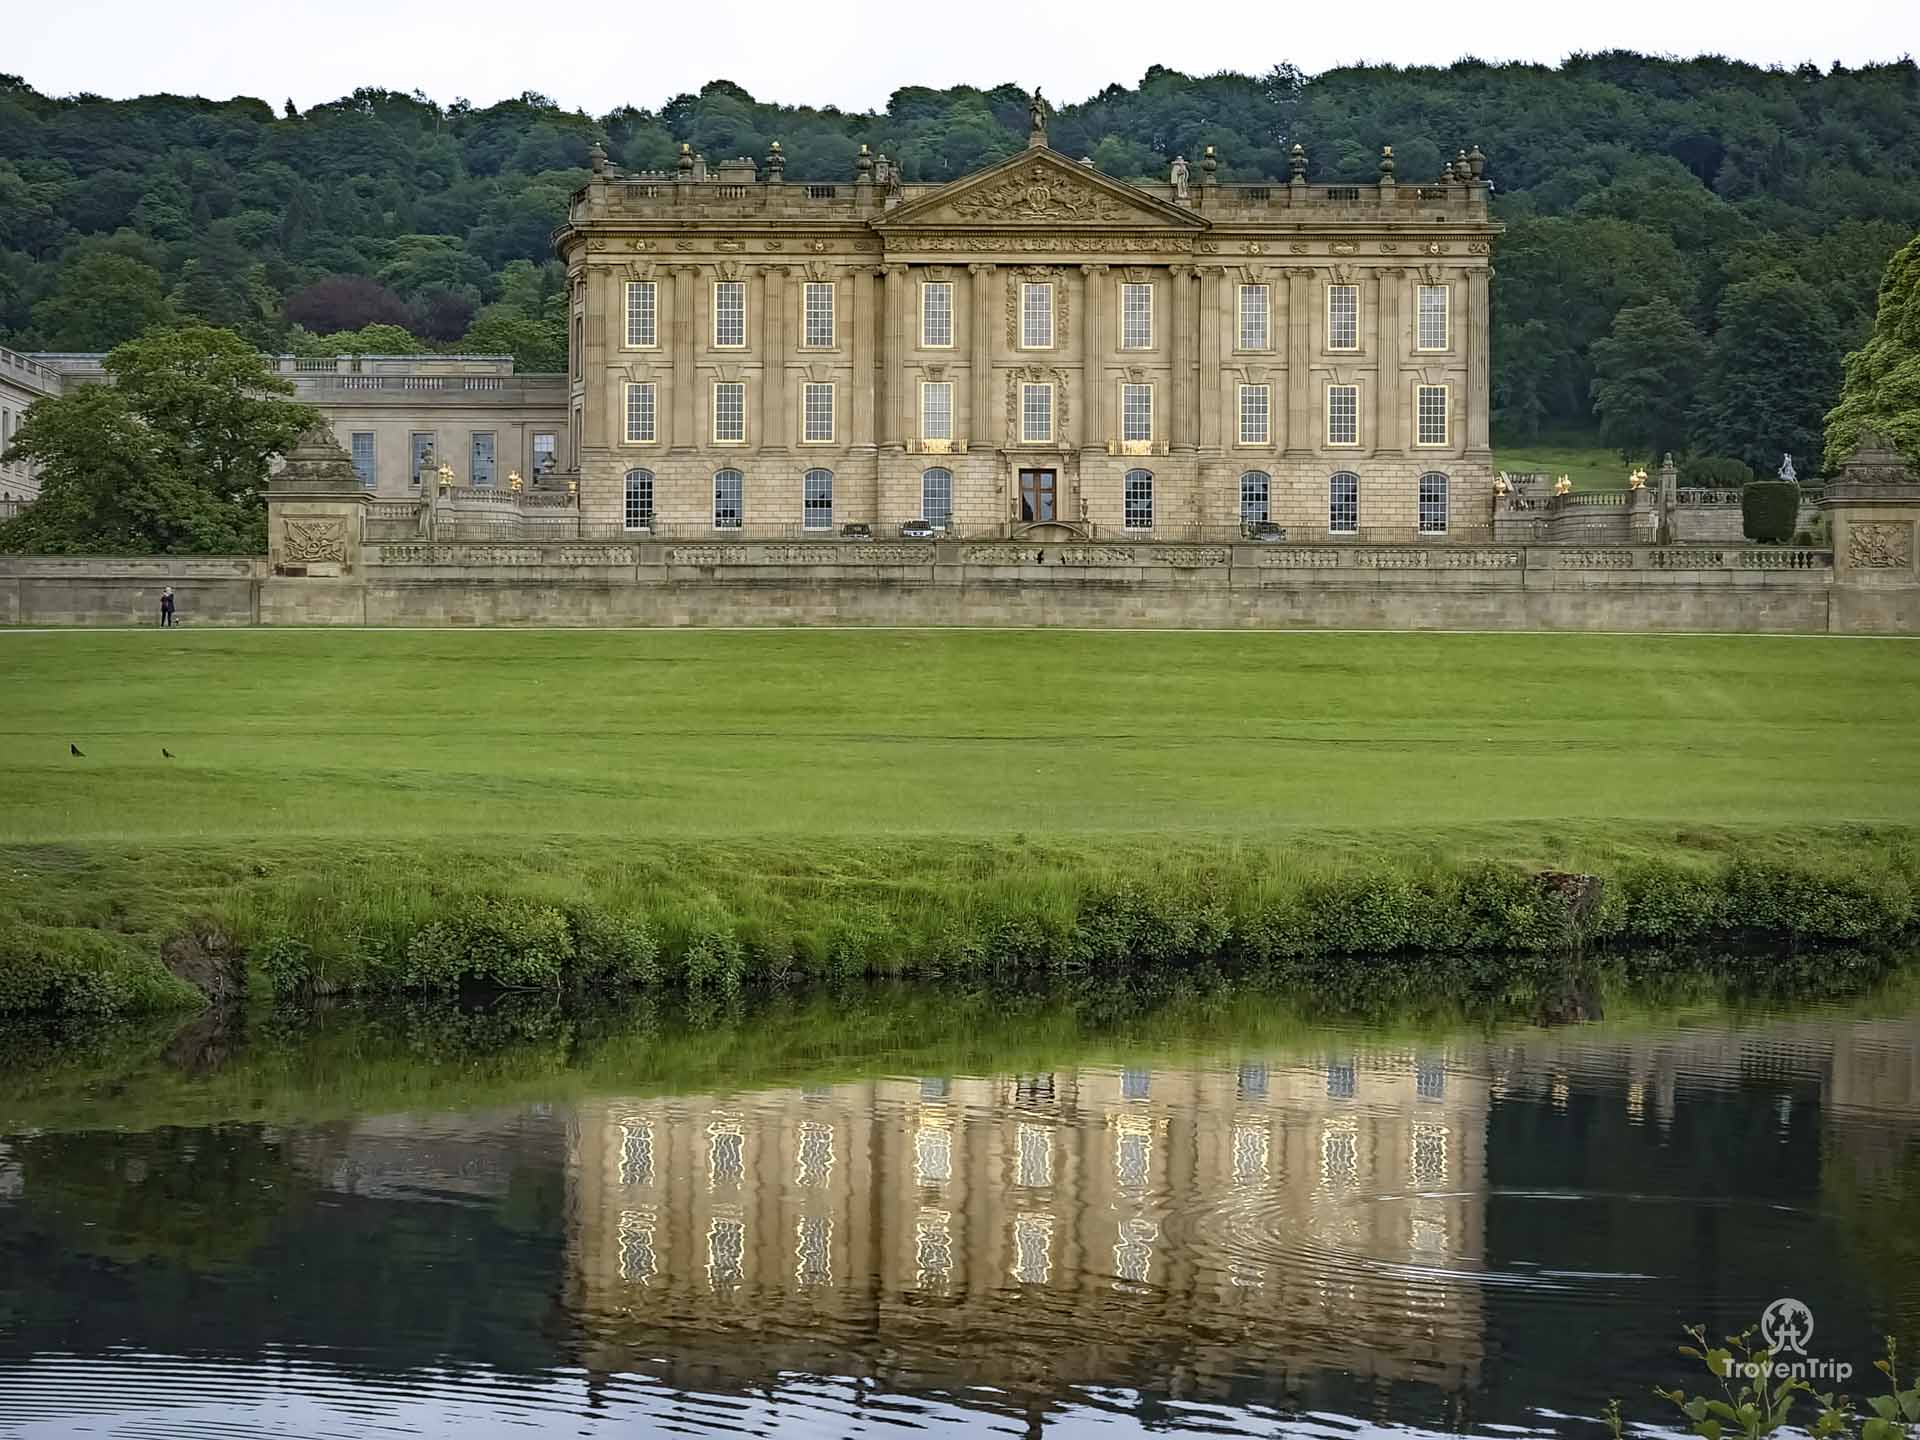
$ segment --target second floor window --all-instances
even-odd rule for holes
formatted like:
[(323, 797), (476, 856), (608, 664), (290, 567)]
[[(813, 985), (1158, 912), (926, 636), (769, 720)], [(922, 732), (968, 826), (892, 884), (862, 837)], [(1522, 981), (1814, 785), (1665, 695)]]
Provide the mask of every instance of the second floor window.
[(655, 282), (629, 282), (626, 287), (626, 345), (630, 348), (649, 348), (657, 345), (657, 290)]
[(718, 443), (736, 443), (745, 441), (745, 382), (723, 382), (714, 384), (713, 439)]
[(1429, 351), (1447, 349), (1449, 345), (1450, 295), (1446, 285), (1420, 285), (1417, 294), (1417, 349)]
[(1146, 349), (1152, 347), (1152, 285), (1128, 283), (1121, 286), (1121, 341), (1123, 349)]
[(629, 383), (626, 387), (626, 439), (628, 443), (653, 443), (656, 437), (655, 424), (655, 386), (651, 383)]
[(803, 298), (804, 316), (803, 344), (808, 347), (832, 347), (835, 336), (834, 303), (834, 285), (830, 282), (809, 282), (805, 285)]
[(714, 330), (713, 343), (716, 348), (743, 348), (746, 342), (745, 319), (745, 282), (717, 282), (714, 287)]
[(803, 394), (803, 439), (810, 443), (826, 443), (834, 440), (834, 385), (830, 382), (805, 384)]
[(1448, 390), (1446, 386), (1423, 386), (1418, 386), (1416, 400), (1416, 444), (1445, 446), (1448, 442)]
[(432, 483), (438, 462), (435, 452), (435, 435), (431, 432), (412, 432), (410, 436), (411, 465), (410, 477), (413, 487), (420, 487), (424, 481)]
[(1327, 391), (1327, 444), (1341, 446), (1358, 444), (1358, 387), (1353, 385), (1330, 385)]
[(1270, 346), (1269, 305), (1268, 287), (1264, 284), (1246, 284), (1239, 287), (1239, 313), (1238, 348), (1245, 350), (1267, 350)]
[(1021, 287), (1021, 344), (1023, 348), (1034, 349), (1050, 348), (1054, 345), (1053, 306), (1053, 287), (1051, 282), (1022, 282)]
[(1270, 391), (1267, 385), (1243, 385), (1239, 387), (1239, 443), (1245, 445), (1264, 445), (1270, 443)]
[(951, 382), (924, 382), (921, 389), (922, 408), (921, 433), (923, 440), (949, 440), (953, 439), (952, 386)]
[(1028, 443), (1046, 443), (1052, 440), (1052, 385), (1043, 383), (1022, 385), (1022, 441)]
[(1357, 350), (1359, 346), (1359, 293), (1356, 285), (1330, 285), (1327, 290), (1327, 348), (1331, 350)]
[(373, 432), (352, 432), (351, 437), (351, 452), (353, 466), (362, 488), (373, 489), (376, 483), (375, 452), (375, 436)]
[(1144, 442), (1152, 440), (1152, 385), (1127, 383), (1122, 385), (1121, 400), (1121, 439), (1128, 442)]
[(491, 432), (472, 432), (470, 438), (470, 485), (475, 488), (493, 488), (495, 481), (495, 435)]
[(924, 282), (921, 291), (921, 346), (931, 348), (950, 347), (953, 343), (952, 282)]

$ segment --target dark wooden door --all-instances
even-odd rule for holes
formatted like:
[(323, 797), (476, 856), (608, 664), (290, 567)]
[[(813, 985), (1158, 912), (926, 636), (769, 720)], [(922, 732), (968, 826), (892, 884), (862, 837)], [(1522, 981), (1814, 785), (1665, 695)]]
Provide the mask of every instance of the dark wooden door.
[(1050, 469), (1023, 469), (1019, 473), (1022, 521), (1027, 522), (1055, 520), (1056, 472)]

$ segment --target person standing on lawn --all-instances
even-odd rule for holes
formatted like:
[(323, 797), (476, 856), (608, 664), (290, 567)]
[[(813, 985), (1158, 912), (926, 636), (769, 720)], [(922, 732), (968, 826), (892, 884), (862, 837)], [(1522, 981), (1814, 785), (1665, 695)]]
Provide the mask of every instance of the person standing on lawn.
[(160, 600), (161, 626), (166, 627), (173, 627), (176, 603), (172, 586), (164, 587)]

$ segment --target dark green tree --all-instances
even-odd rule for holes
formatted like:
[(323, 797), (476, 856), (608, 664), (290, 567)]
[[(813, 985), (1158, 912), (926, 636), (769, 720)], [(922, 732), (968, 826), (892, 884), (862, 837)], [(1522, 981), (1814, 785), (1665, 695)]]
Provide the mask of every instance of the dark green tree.
[(32, 325), (50, 348), (82, 351), (107, 350), (156, 326), (171, 322), (174, 313), (160, 272), (137, 260), (113, 253), (91, 252), (59, 268), (52, 291), (32, 307)]
[(1838, 396), (1841, 376), (1841, 352), (1834, 321), (1814, 288), (1789, 272), (1774, 271), (1729, 287), (1721, 303), (1707, 370), (1693, 417), (1692, 432), (1695, 448), (1744, 460), (1761, 476), (1776, 473), (1783, 454), (1792, 454), (1803, 473), (1823, 451), (1824, 417)]
[(1653, 456), (1684, 449), (1696, 385), (1707, 354), (1707, 345), (1686, 315), (1667, 297), (1657, 297), (1643, 304), (1624, 309), (1616, 316), (1610, 336), (1594, 342), (1591, 352), (1595, 375), (1591, 389), (1603, 443), (1617, 448), (1624, 457)]
[(1873, 332), (1864, 346), (1847, 357), (1840, 401), (1826, 417), (1825, 467), (1831, 474), (1870, 430), (1877, 432), (1915, 463), (1920, 465), (1920, 238), (1918, 234), (1890, 259), (1880, 285)]

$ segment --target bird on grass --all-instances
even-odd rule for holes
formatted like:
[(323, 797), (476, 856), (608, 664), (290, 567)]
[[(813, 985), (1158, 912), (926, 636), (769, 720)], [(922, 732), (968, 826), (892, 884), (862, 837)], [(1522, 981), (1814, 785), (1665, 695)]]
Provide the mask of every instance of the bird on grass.
[(75, 757), (84, 758), (84, 752), (80, 750), (78, 746), (70, 742), (69, 746), (70, 754)]
[(162, 753), (164, 757), (169, 759), (176, 758), (171, 751), (164, 747), (162, 747)]

